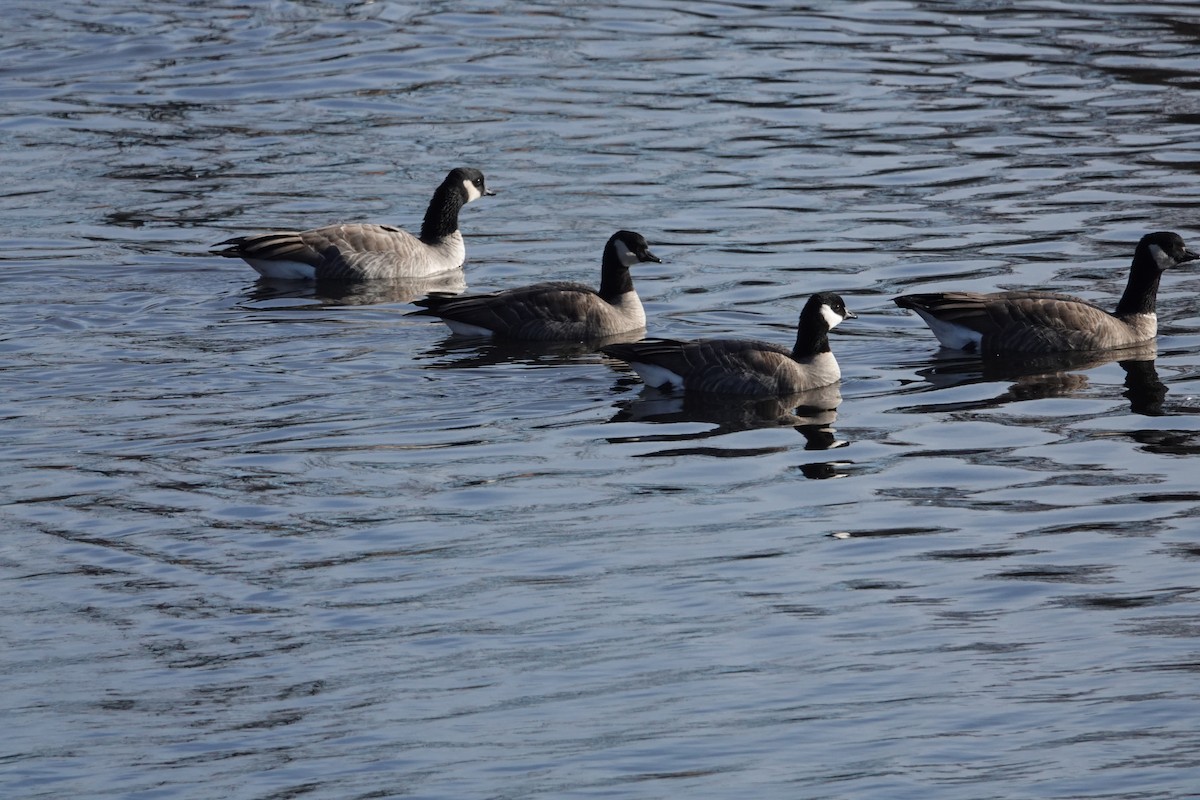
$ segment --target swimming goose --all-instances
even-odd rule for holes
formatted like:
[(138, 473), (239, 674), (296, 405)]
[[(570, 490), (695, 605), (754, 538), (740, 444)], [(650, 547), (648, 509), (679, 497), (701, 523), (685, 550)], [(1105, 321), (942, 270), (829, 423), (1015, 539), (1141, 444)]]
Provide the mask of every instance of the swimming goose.
[(1103, 350), (1126, 347), (1154, 339), (1157, 333), (1156, 296), (1162, 272), (1170, 267), (1199, 258), (1175, 232), (1156, 232), (1143, 236), (1135, 250), (1126, 288), (1113, 314), (1093, 304), (1070, 295), (1030, 291), (1012, 291), (992, 293), (956, 292), (903, 295), (893, 300), (899, 307), (914, 310), (921, 316), (943, 346), (989, 355), (1014, 354), (1044, 354), (1057, 352)]
[(796, 343), (792, 350), (767, 342), (733, 339), (706, 339), (691, 341), (655, 339), (609, 345), (601, 348), (604, 354), (627, 362), (646, 384), (653, 387), (750, 396), (790, 395), (835, 383), (840, 379), (840, 369), (829, 347), (828, 332), (847, 318), (857, 318), (846, 307), (841, 296), (826, 292), (811, 296), (800, 315)]
[(547, 282), (486, 294), (452, 297), (432, 296), (414, 303), (424, 308), (411, 314), (437, 316), (456, 334), (470, 336), (494, 336), (531, 341), (570, 341), (593, 340), (643, 328), (646, 320), (641, 302), (634, 288), (629, 268), (639, 262), (662, 262), (650, 250), (645, 238), (638, 233), (621, 230), (612, 235), (604, 248), (599, 291), (578, 282)]
[(427, 209), (419, 237), (392, 226), (373, 224), (337, 224), (300, 232), (282, 231), (233, 238), (216, 245), (215, 255), (242, 258), (265, 278), (348, 282), (421, 278), (460, 268), (465, 261), (465, 246), (458, 225), (458, 215), (462, 206), (482, 196), (496, 194), (486, 187), (484, 175), (479, 170), (461, 167), (450, 171), (433, 196)]

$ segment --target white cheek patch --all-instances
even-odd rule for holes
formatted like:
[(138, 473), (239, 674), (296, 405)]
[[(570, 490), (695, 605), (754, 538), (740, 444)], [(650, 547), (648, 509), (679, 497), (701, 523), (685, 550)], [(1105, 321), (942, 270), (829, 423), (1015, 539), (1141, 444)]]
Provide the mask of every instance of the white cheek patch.
[(1151, 254), (1158, 266), (1160, 270), (1164, 270), (1174, 266), (1176, 262), (1174, 258), (1156, 244), (1150, 244), (1149, 249)]
[(481, 192), (471, 180), (464, 180), (463, 185), (467, 195), (467, 203), (478, 199), (483, 196)]
[(827, 304), (823, 304), (820, 309), (821, 315), (831, 330), (841, 323), (845, 318), (836, 312)]
[(621, 240), (616, 240), (615, 245), (617, 255), (623, 266), (630, 267), (640, 262), (640, 260), (637, 254), (632, 250)]

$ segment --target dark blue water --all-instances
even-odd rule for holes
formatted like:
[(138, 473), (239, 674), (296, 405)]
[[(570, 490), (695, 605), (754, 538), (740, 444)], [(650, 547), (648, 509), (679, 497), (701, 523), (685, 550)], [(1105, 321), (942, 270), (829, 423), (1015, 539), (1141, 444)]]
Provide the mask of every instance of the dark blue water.
[[(1040, 286), (1114, 304), (1141, 234), (1170, 228), (1196, 246), (1200, 14), (1188, 4), (916, 2), (809, 3), (615, 2), (596, 8), (549, 2), (17, 3), (0, 33), (0, 444), (6, 478), (1, 498), (0, 794), (7, 798), (964, 798), (1184, 798), (1200, 787), (1200, 485), (1200, 272), (1188, 265), (1163, 278), (1158, 348), (1124, 361), (1046, 364), (1020, 375), (940, 353), (931, 334), (890, 299), (916, 289)], [(207, 255), (210, 244), (244, 232), (358, 220), (417, 226), (434, 185), (457, 164), (480, 167), (499, 194), (464, 209), (468, 286), (483, 291), (550, 278), (596, 282), (602, 244), (619, 227), (641, 231), (664, 262), (635, 270), (653, 334), (752, 336), (786, 342), (810, 293), (837, 290), (859, 315), (832, 335), (844, 377), (836, 411), (798, 418), (764, 405), (694, 403), (646, 392), (622, 367), (580, 349), (503, 347), (451, 339), (393, 286), (335, 294), (260, 284), (244, 264)]]

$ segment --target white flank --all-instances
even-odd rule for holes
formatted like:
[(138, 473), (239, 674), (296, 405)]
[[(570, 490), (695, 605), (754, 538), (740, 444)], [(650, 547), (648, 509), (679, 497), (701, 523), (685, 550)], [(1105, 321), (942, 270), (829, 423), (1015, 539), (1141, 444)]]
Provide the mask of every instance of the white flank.
[(274, 260), (251, 258), (246, 258), (247, 263), (264, 277), (279, 280), (315, 280), (315, 268), (311, 265), (306, 263), (287, 260)]
[(684, 385), (683, 377), (672, 371), (657, 365), (638, 362), (629, 362), (629, 366), (635, 371), (646, 385), (656, 388), (669, 388), (682, 389)]
[(914, 309), (924, 320), (941, 344), (945, 347), (964, 350), (980, 346), (982, 334), (967, 327), (946, 322), (918, 308)]
[(495, 333), (490, 329), (454, 320), (446, 319), (441, 319), (451, 330), (453, 334), (470, 337), (492, 337)]

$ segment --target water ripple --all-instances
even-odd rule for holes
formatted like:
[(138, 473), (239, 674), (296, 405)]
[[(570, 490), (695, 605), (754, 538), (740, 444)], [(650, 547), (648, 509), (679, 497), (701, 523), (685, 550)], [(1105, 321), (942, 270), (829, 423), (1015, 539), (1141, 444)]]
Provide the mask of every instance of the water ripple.
[[(1147, 229), (1177, 229), (1194, 245), (1198, 53), (1193, 10), (1183, 4), (870, 2), (791, 8), (737, 0), (575, 6), (531, 0), (456, 3), (18, 3), (0, 46), (3, 285), (0, 437), (7, 460), (1, 585), (10, 624), (1, 666), (10, 719), (23, 733), (3, 754), (5, 797), (582, 797), (586, 796), (827, 797), (1184, 797), (1196, 786), (1195, 525), (1200, 499), (1186, 462), (1199, 451), (1196, 278), (1186, 266), (1163, 277), (1158, 349), (1135, 358), (1000, 365), (949, 356), (891, 296), (933, 288), (1049, 287), (1111, 305), (1122, 290), (1133, 244)], [(665, 262), (633, 271), (655, 336), (751, 336), (786, 343), (809, 294), (838, 290), (859, 315), (831, 336), (845, 379), (827, 403), (716, 403), (653, 393), (588, 347), (534, 348), (458, 340), (404, 313), (426, 291), (483, 291), (552, 278), (595, 282), (601, 243), (623, 226), (642, 231)], [(460, 162), (481, 167), (500, 194), (463, 210), (470, 261), (447, 284), (340, 288), (267, 285), (240, 263), (207, 255), (211, 243), (250, 230), (365, 219), (417, 228), (434, 184)]]

